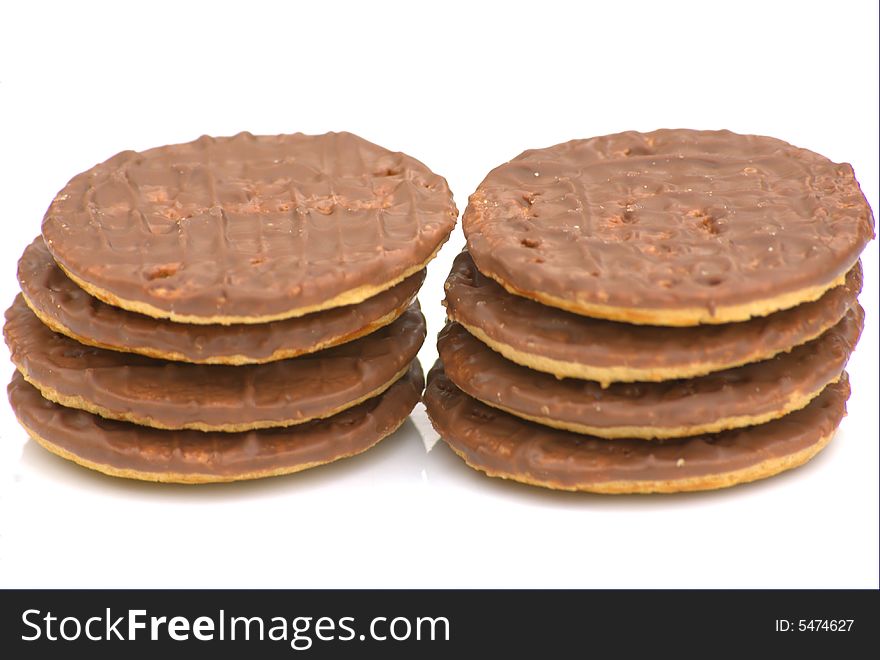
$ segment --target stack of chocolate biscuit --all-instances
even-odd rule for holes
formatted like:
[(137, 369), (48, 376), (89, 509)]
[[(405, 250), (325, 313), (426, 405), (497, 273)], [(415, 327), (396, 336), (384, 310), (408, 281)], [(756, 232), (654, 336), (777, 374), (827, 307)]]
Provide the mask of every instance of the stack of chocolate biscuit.
[(471, 197), (463, 219), (468, 248), (456, 259), (446, 284), (447, 325), (437, 340), (440, 360), (429, 375), (425, 406), (438, 433), (469, 465), (488, 474), (551, 488), (611, 493), (672, 492), (720, 488), (769, 476), (805, 463), (829, 442), (844, 414), (850, 386), (844, 368), (862, 330), (863, 312), (856, 299), (862, 285), (859, 255), (873, 235), (873, 216), (850, 167), (775, 139), (716, 131), (663, 130), (645, 134), (630, 132), (528, 151), (491, 172)]
[(106, 474), (146, 480), (190, 483), (239, 480), (290, 473), (362, 452), (395, 430), (406, 418), (421, 395), (424, 377), (415, 356), (425, 337), (425, 321), (415, 300), (427, 265), (453, 228), (458, 215), (445, 180), (411, 157), (389, 151), (350, 134), (255, 136), (245, 133), (229, 138), (210, 138), (141, 152), (124, 152), (73, 178), (54, 199), (43, 221), (42, 234), (25, 251), (17, 270), (22, 291), (6, 314), (4, 334), (17, 370), (8, 393), (17, 417), (33, 439), (56, 454)]

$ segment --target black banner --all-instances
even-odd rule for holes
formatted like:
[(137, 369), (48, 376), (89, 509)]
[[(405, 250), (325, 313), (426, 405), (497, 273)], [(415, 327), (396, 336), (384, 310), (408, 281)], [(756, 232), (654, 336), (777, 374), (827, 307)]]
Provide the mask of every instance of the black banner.
[(537, 653), (546, 658), (564, 654), (589, 655), (603, 648), (617, 657), (631, 657), (632, 652), (668, 652), (710, 655), (735, 652), (754, 653), (759, 643), (762, 654), (770, 650), (844, 653), (847, 649), (870, 648), (879, 638), (880, 593), (873, 591), (393, 591), (125, 591), (113, 591), (4, 591), (0, 625), (4, 657), (61, 657), (70, 653), (88, 653), (89, 658), (118, 657), (131, 651), (161, 653), (163, 657), (193, 657), (193, 653), (233, 652), (255, 657), (329, 657), (375, 655), (386, 657), (442, 657), (482, 649), (514, 654)]

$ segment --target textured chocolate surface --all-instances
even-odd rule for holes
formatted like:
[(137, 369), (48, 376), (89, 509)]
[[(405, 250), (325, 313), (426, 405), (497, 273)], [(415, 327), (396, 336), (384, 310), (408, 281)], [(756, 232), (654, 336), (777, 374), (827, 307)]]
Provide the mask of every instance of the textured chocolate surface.
[(621, 367), (633, 370), (691, 371), (698, 365), (719, 365), (734, 366), (770, 357), (814, 338), (838, 322), (855, 301), (862, 287), (862, 269), (859, 263), (847, 274), (846, 283), (829, 291), (819, 300), (745, 322), (677, 328), (635, 325), (591, 318), (550, 307), (510, 293), (477, 270), (468, 252), (457, 255), (445, 286), (447, 312), (452, 319), (484, 333), (491, 339), (520, 352), (563, 362), (602, 368)]
[(228, 323), (282, 318), (366, 286), (387, 288), (428, 261), (453, 229), (458, 214), (446, 181), (410, 156), (389, 151), (349, 133), (261, 136), (241, 133), (233, 137), (210, 138), (138, 152), (125, 151), (73, 178), (58, 194), (44, 217), (42, 231), (48, 247), (59, 264), (76, 279), (125, 301), (150, 305), (168, 317), (185, 315), (200, 318), (224, 317)]
[(415, 357), (425, 337), (425, 320), (417, 306), (413, 306), (395, 322), (359, 340), (306, 356), (258, 365), (233, 366), (219, 365), (200, 365), (166, 361), (84, 346), (43, 326), (19, 295), (6, 314), (4, 333), (14, 364), (45, 394), (47, 389), (66, 397), (80, 397), (82, 404), (75, 407), (95, 406), (107, 411), (107, 415), (163, 428), (224, 428), (238, 425), (250, 427), (287, 425), (327, 416), (390, 384)]
[(419, 363), (414, 361), (407, 374), (381, 395), (325, 420), (315, 421), (293, 427), (234, 433), (160, 430), (102, 418), (84, 411), (61, 406), (46, 400), (16, 372), (8, 388), (9, 400), (20, 422), (26, 429), (73, 456), (96, 466), (123, 472), (137, 472), (143, 479), (155, 474), (155, 480), (166, 480), (167, 474), (203, 476), (206, 481), (225, 480), (291, 471), (355, 454), (367, 449), (395, 429), (409, 414), (419, 398), (424, 381)]
[(436, 366), (429, 374), (424, 401), (435, 430), (471, 465), (495, 475), (503, 475), (545, 485), (567, 488), (582, 488), (610, 482), (667, 481), (714, 476), (751, 467), (765, 461), (788, 456), (812, 446), (833, 432), (846, 412), (845, 406), (850, 390), (846, 374), (803, 409), (763, 425), (683, 439), (648, 441), (636, 439), (606, 440), (549, 428), (527, 421), (485, 405), (463, 393), (443, 374), (442, 367)]
[(479, 269), (525, 295), (545, 294), (576, 304), (584, 303), (612, 308), (674, 310), (700, 307), (712, 315), (717, 308), (760, 301), (830, 283), (850, 269), (873, 234), (873, 216), (849, 164), (836, 164), (819, 155), (772, 138), (734, 134), (728, 131), (661, 130), (649, 133), (630, 132), (570, 142), (526, 152), (490, 172), (471, 197), (462, 222), (471, 253)]
[(596, 382), (573, 379), (561, 379), (512, 363), (476, 339), (457, 323), (449, 324), (438, 336), (438, 349), (447, 377), (469, 395), (488, 404), (525, 416), (601, 428), (640, 427), (681, 430), (680, 435), (687, 435), (688, 427), (707, 425), (725, 419), (743, 416), (758, 416), (779, 411), (793, 398), (817, 392), (841, 374), (860, 334), (864, 319), (863, 309), (857, 303), (838, 324), (814, 341), (768, 360), (695, 378), (653, 383), (618, 383), (604, 389)]
[(258, 363), (297, 356), (347, 341), (376, 328), (375, 324), (386, 316), (385, 325), (412, 303), (424, 279), (424, 269), (401, 283), (358, 304), (335, 308), (295, 318), (261, 324), (215, 325), (183, 324), (131, 312), (106, 304), (91, 296), (69, 279), (53, 260), (40, 236), (26, 249), (18, 264), (18, 279), (29, 305), (55, 329), (85, 343), (109, 349), (198, 363)]

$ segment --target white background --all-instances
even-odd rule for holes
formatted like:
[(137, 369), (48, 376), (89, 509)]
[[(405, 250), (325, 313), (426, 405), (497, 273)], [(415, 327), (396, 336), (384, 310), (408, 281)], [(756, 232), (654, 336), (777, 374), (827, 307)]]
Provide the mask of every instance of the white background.
[[(461, 210), (486, 171), (528, 148), (629, 129), (692, 127), (772, 135), (852, 164), (873, 207), (878, 203), (878, 15), (875, 1), (757, 2), (477, 3), (190, 3), (153, 1), (146, 3), (7, 3), (0, 12), (0, 157), (3, 238), (0, 244), (0, 298), (10, 304), (16, 291), (15, 261), (38, 230), (47, 204), (71, 176), (123, 149), (142, 149), (211, 134), (349, 131), (419, 158), (448, 179)], [(854, 392), (838, 439), (810, 465), (775, 479), (716, 493), (645, 497), (608, 497), (557, 493), (491, 480), (468, 469), (442, 443), (434, 444), (421, 411), (395, 436), (358, 458), (290, 477), (226, 486), (160, 486), (114, 480), (66, 463), (27, 441), (6, 404), (0, 405), (0, 586), (589, 586), (878, 587), (878, 251), (876, 241), (864, 252), (866, 328), (850, 368)], [(420, 298), (431, 327), (420, 359), (427, 368), (435, 357), (433, 337), (442, 325), (442, 282), (463, 240), (459, 228), (433, 265)]]

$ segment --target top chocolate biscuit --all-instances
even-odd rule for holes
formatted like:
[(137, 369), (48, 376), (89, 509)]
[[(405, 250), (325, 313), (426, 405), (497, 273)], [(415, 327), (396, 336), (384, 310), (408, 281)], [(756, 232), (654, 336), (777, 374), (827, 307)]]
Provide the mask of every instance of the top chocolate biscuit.
[(773, 138), (739, 135), (726, 131), (661, 130), (646, 134), (631, 132), (565, 143), (545, 149), (527, 151), (491, 172), (471, 197), (462, 222), (476, 266), (512, 292), (581, 314), (614, 320), (661, 325), (690, 325), (744, 320), (818, 298), (826, 289), (839, 284), (873, 234), (873, 216), (850, 167)]
[(276, 320), (361, 301), (397, 283), (425, 266), (453, 229), (458, 214), (446, 181), (412, 157), (387, 150), (349, 133), (261, 136), (242, 133), (230, 138), (203, 137), (193, 142), (119, 154), (72, 179), (56, 197), (43, 220), (42, 233), (56, 261), (78, 284), (105, 302), (160, 318), (193, 323), (252, 323)]

